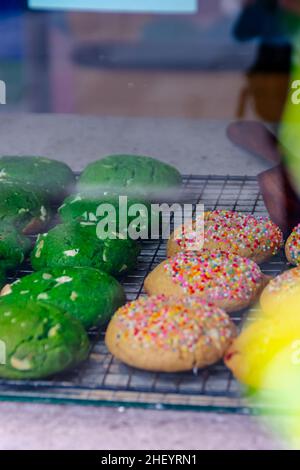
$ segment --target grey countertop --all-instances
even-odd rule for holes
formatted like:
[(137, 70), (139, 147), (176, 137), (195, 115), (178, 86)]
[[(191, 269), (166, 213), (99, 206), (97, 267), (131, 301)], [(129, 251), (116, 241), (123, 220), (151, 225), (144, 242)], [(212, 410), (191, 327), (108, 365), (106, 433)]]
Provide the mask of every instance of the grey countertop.
[(212, 414), (191, 412), (157, 411), (134, 409), (101, 408), (73, 406), (2, 403), (0, 407), (1, 422), (0, 427), (0, 449), (83, 449), (94, 450), (137, 449), (158, 450), (162, 449), (180, 450), (189, 449), (193, 450), (230, 449), (253, 450), (275, 449), (280, 448), (278, 442), (270, 436), (270, 431), (266, 423), (246, 416)]
[[(86, 117), (70, 115), (56, 115), (0, 114), (0, 154), (39, 154), (62, 160), (71, 165), (74, 170), (81, 170), (88, 162), (112, 153), (136, 153), (154, 156), (175, 165), (183, 173), (249, 175), (255, 175), (269, 167), (265, 162), (234, 147), (226, 138), (226, 122), (173, 119), (117, 118)], [(0, 403), (0, 449), (268, 449), (279, 448), (279, 443), (271, 434), (267, 423), (247, 416), (210, 414), (206, 413), (87, 407), (64, 405), (49, 405), (17, 403)]]
[(74, 170), (81, 170), (89, 162), (110, 154), (119, 153), (132, 153), (153, 156), (176, 166), (182, 173), (248, 175), (255, 175), (269, 166), (266, 162), (235, 147), (226, 137), (226, 128), (229, 122), (217, 121), (206, 121), (185, 119), (141, 118), (104, 118), (67, 115), (56, 115), (0, 114), (0, 154), (37, 154), (59, 159), (71, 165)]

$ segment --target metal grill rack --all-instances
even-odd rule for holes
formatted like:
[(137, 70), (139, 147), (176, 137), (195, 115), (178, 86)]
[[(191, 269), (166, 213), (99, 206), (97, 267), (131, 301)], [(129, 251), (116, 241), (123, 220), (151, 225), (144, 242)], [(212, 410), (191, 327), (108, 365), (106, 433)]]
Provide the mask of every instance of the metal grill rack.
[[(0, 380), (0, 400), (35, 401), (44, 401), (54, 403), (72, 403), (97, 405), (150, 407), (158, 409), (169, 408), (220, 411), (247, 413), (251, 412), (251, 406), (242, 396), (240, 387), (224, 364), (220, 363), (196, 372), (169, 374), (140, 371), (122, 364), (113, 358), (106, 349), (103, 339), (104, 332), (92, 332), (93, 349), (87, 362), (75, 370), (47, 380), (19, 381)], [(183, 201), (195, 204), (202, 202), (205, 206), (205, 210), (222, 209), (229, 209), (258, 214), (265, 214), (266, 210), (255, 177), (239, 176), (184, 176)], [(122, 280), (129, 301), (143, 294), (143, 282), (147, 274), (166, 257), (166, 241), (144, 241), (136, 270)], [(276, 275), (287, 268), (283, 252), (261, 267), (266, 274)], [(239, 324), (247, 312), (232, 313), (232, 318)], [(31, 271), (29, 266), (25, 266), (16, 274), (17, 278)]]

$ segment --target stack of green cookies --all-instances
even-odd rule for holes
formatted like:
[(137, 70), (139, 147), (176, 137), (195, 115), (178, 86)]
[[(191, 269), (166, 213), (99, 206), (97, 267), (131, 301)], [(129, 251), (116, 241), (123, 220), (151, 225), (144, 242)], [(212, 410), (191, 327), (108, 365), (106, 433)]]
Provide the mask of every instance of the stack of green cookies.
[[(149, 157), (129, 155), (115, 155), (92, 163), (85, 169), (78, 181), (78, 192), (68, 195), (75, 182), (73, 172), (62, 163), (39, 157), (0, 157), (0, 190), (8, 192), (5, 205), (0, 202), (0, 277), (3, 285), (6, 272), (19, 266), (30, 250), (30, 243), (25, 234), (41, 232), (49, 218), (49, 208), (67, 196), (58, 210), (61, 222), (46, 233), (39, 234), (30, 256), (31, 264), (35, 272), (7, 285), (2, 289), (0, 303), (0, 340), (7, 345), (7, 362), (0, 367), (0, 376), (19, 379), (43, 377), (57, 373), (76, 365), (87, 357), (90, 344), (85, 330), (105, 325), (114, 313), (125, 301), (124, 290), (116, 278), (135, 268), (140, 250), (139, 240), (150, 236), (151, 207), (150, 202), (162, 192), (178, 190), (182, 179), (177, 170)], [(126, 197), (126, 214), (122, 213), (119, 196)]]
[(42, 157), (28, 156), (2, 156), (0, 160), (0, 277), (2, 285), (7, 272), (13, 270), (22, 263), (30, 248), (31, 244), (26, 235), (38, 233), (46, 227), (50, 218), (50, 207), (55, 199), (61, 200), (75, 183), (75, 178), (71, 169), (66, 165), (60, 162)]
[[(82, 322), (69, 314), (67, 306), (50, 303), (34, 298), (34, 291), (28, 296), (14, 294), (1, 297), (0, 308), (0, 331), (1, 351), (5, 353), (5, 362), (1, 356), (0, 376), (13, 379), (38, 378), (51, 375), (76, 365), (87, 357), (90, 347), (89, 341)], [(42, 157), (24, 157), (6, 156), (0, 158), (0, 283), (4, 285), (7, 274), (15, 269), (23, 262), (31, 247), (31, 242), (27, 235), (37, 233), (45, 228), (50, 218), (50, 207), (64, 198), (75, 183), (75, 178), (70, 168), (62, 163)], [(36, 285), (35, 280), (28, 286), (25, 276), (24, 281), (30, 290)], [(87, 321), (90, 325), (92, 320), (89, 316)]]

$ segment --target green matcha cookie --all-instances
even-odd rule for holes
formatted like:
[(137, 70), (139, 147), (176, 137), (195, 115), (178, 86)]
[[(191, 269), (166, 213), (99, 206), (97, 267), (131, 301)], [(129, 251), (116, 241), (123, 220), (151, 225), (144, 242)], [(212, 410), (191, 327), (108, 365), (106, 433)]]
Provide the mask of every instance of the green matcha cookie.
[(27, 234), (36, 233), (45, 226), (49, 219), (49, 211), (46, 206), (43, 198), (38, 192), (34, 192), (30, 189), (28, 187), (24, 188), (14, 182), (8, 180), (4, 181), (0, 181), (0, 223), (9, 223), (13, 224), (22, 231)]
[(12, 379), (33, 379), (45, 377), (55, 374), (75, 366), (87, 358), (90, 346), (88, 338), (84, 329), (80, 322), (55, 306), (40, 302), (28, 301), (16, 302), (13, 297), (9, 298), (3, 297), (0, 301), (0, 336), (1, 354), (0, 377)]
[(17, 304), (20, 299), (32, 300), (36, 300), (50, 304), (60, 308), (79, 320), (86, 329), (103, 325), (107, 323), (113, 314), (119, 307), (125, 303), (125, 295), (122, 286), (110, 275), (92, 268), (81, 267), (77, 268), (68, 267), (66, 268), (57, 268), (41, 271), (25, 276), (11, 284), (4, 287), (1, 294), (11, 298), (14, 297)]
[(112, 155), (89, 164), (80, 176), (78, 186), (80, 191), (84, 191), (90, 190), (108, 188), (113, 191), (120, 192), (129, 194), (147, 199), (158, 199), (163, 193), (176, 190), (180, 187), (182, 179), (180, 173), (173, 167), (150, 157), (130, 155)]
[(0, 270), (6, 271), (7, 270), (13, 270), (24, 261), (25, 257), (29, 251), (31, 246), (31, 243), (29, 239), (18, 231), (13, 225), (7, 224), (2, 222), (0, 225)]
[[(142, 200), (137, 200), (129, 199), (125, 196), (120, 196), (115, 193), (110, 192), (104, 195), (91, 192), (89, 193), (79, 193), (71, 195), (65, 199), (63, 204), (59, 207), (58, 211), (61, 219), (64, 222), (76, 221), (98, 223), (101, 219), (104, 223), (107, 219), (107, 225), (113, 223), (114, 227), (114, 231), (124, 234), (128, 233), (128, 227), (132, 228), (136, 234), (135, 240), (140, 238), (149, 239), (151, 232), (151, 219), (156, 215), (150, 203)], [(159, 224), (161, 217), (157, 219)]]
[(0, 159), (0, 181), (12, 180), (24, 186), (28, 186), (35, 190), (45, 195), (47, 199), (61, 201), (75, 184), (75, 178), (71, 169), (64, 163), (43, 157), (33, 156), (2, 156)]
[(1, 265), (0, 268), (0, 288), (1, 288), (5, 285), (6, 281), (6, 271)]
[(135, 267), (138, 255), (140, 251), (139, 244), (129, 239), (117, 238), (113, 239), (107, 238), (103, 240), (98, 238), (96, 234), (96, 225), (83, 225), (79, 222), (59, 224), (47, 233), (39, 235), (37, 239), (36, 244), (31, 254), (31, 261), (33, 269), (38, 270), (51, 267), (63, 266), (80, 267), (93, 267), (113, 275), (120, 275)]

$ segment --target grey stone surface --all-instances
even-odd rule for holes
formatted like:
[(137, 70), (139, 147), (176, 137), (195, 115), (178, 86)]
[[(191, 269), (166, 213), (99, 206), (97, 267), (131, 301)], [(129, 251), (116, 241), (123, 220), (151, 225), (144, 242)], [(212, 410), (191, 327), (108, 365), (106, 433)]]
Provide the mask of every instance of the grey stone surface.
[(74, 170), (81, 170), (88, 163), (109, 154), (118, 153), (135, 153), (153, 156), (177, 166), (182, 173), (193, 173), (202, 174), (207, 173), (241, 175), (255, 175), (269, 166), (266, 162), (235, 147), (226, 137), (226, 128), (229, 122), (219, 121), (207, 121), (183, 119), (141, 118), (90, 117), (69, 115), (0, 114), (0, 154), (39, 154), (62, 160), (71, 165)]
[(233, 415), (224, 415), (188, 412), (156, 411), (133, 409), (120, 410), (116, 408), (102, 408), (50, 405), (34, 405), (9, 403), (1, 403), (0, 408), (1, 419), (0, 430), (0, 449), (90, 449), (94, 450), (135, 449), (148, 449), (152, 450), (169, 449), (176, 450), (197, 449), (201, 450), (222, 449), (276, 449), (280, 447), (277, 441), (270, 436), (268, 426), (264, 423), (249, 417)]

